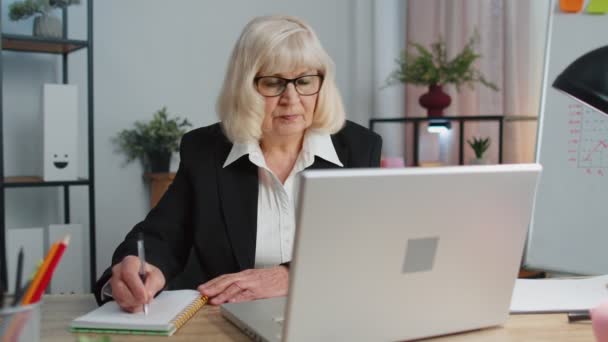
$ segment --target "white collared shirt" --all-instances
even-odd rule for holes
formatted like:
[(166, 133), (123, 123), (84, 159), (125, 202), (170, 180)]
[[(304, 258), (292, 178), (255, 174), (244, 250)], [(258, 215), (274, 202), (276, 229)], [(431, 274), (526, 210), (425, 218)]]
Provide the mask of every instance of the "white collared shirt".
[(309, 131), (305, 134), (302, 148), (291, 172), (283, 185), (267, 166), (262, 152), (258, 143), (240, 144), (234, 144), (223, 166), (225, 168), (244, 155), (248, 155), (249, 160), (258, 167), (259, 188), (258, 195), (257, 228), (255, 264), (255, 268), (271, 267), (291, 260), (295, 231), (295, 212), (299, 180), (297, 174), (313, 164), (315, 155), (338, 166), (343, 167), (338, 157), (329, 135), (313, 131)]

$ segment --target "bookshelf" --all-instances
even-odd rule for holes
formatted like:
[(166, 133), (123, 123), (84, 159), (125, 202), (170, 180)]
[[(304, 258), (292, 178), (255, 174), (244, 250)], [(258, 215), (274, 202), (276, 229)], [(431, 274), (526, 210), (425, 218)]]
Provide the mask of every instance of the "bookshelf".
[[(95, 197), (94, 174), (94, 129), (93, 66), (93, 0), (86, 0), (86, 17), (87, 40), (81, 40), (67, 39), (68, 26), (68, 9), (62, 10), (63, 38), (49, 38), (24, 35), (0, 33), (0, 48), (2, 52), (9, 51), (24, 53), (52, 54), (61, 56), (61, 63), (62, 83), (67, 85), (69, 68), (68, 55), (84, 48), (87, 52), (86, 72), (87, 76), (87, 88), (85, 94), (87, 101), (87, 154), (88, 173), (87, 178), (67, 181), (45, 181), (39, 176), (22, 175), (5, 177), (4, 162), (4, 131), (3, 120), (5, 113), (11, 113), (4, 105), (2, 90), (5, 84), (0, 85), (0, 250), (0, 275), (4, 289), (6, 289), (7, 272), (6, 257), (6, 215), (5, 190), (11, 188), (27, 188), (56, 187), (63, 190), (63, 223), (67, 224), (71, 223), (70, 202), (70, 187), (79, 186), (88, 188), (90, 284), (91, 289), (96, 279)], [(0, 61), (0, 77), (4, 84), (3, 71), (3, 57)], [(2, 0), (0, 0), (0, 10), (2, 7)]]

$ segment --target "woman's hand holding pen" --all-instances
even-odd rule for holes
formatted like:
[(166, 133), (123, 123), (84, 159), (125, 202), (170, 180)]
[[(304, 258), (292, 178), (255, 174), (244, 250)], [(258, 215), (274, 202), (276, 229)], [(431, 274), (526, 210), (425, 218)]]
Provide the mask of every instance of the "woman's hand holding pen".
[(211, 280), (206, 283), (199, 286), (198, 289), (201, 294), (209, 297), (211, 305), (219, 305), (228, 302), (238, 302), (287, 295), (289, 280), (289, 272), (287, 268), (283, 266), (276, 266), (276, 267), (264, 269), (250, 269), (236, 273), (223, 275)]
[(131, 255), (125, 257), (121, 262), (113, 266), (110, 281), (113, 298), (122, 309), (128, 312), (135, 312), (142, 311), (143, 304), (149, 303), (156, 293), (160, 291), (165, 285), (166, 280), (160, 269), (148, 263), (145, 266), (146, 279), (144, 284), (141, 279), (139, 272), (140, 266), (140, 259), (136, 256)]

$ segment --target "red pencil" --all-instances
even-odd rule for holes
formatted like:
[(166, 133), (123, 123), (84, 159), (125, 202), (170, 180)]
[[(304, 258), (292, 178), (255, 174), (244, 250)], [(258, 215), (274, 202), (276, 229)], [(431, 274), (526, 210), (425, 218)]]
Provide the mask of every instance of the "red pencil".
[(59, 242), (54, 242), (51, 247), (41, 264), (37, 269), (34, 275), (32, 280), (29, 284), (25, 293), (22, 299), (22, 305), (32, 304), (32, 299), (35, 291), (38, 287), (41, 281), (43, 276), (51, 262), (59, 246)]
[(31, 303), (37, 302), (41, 299), (42, 295), (45, 291), (60, 260), (68, 245), (69, 245), (70, 237), (68, 234), (59, 244), (58, 248), (52, 259), (41, 280), (32, 297)]

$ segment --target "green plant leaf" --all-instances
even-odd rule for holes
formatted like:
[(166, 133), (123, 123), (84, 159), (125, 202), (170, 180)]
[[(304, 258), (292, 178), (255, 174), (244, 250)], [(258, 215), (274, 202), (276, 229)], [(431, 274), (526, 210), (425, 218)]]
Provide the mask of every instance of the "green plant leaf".
[(467, 143), (473, 150), (475, 154), (476, 158), (481, 159), (489, 147), (491, 142), (490, 137), (483, 138), (479, 137), (473, 137), (471, 141), (471, 139), (467, 139)]
[(133, 128), (120, 131), (112, 140), (117, 147), (118, 151), (124, 153), (126, 157), (126, 164), (138, 159), (146, 166), (148, 162), (147, 159), (149, 155), (156, 154), (170, 154), (179, 150), (179, 143), (181, 138), (192, 125), (187, 119), (182, 119), (178, 117), (170, 119), (166, 106), (154, 113), (152, 120), (146, 122), (136, 121)]
[(397, 83), (407, 83), (426, 86), (454, 84), (459, 92), (462, 85), (466, 85), (473, 89), (475, 84), (479, 83), (495, 91), (499, 89), (496, 85), (486, 79), (473, 63), (482, 56), (474, 51), (479, 42), (479, 35), (476, 30), (462, 50), (451, 59), (448, 58), (446, 44), (442, 38), (430, 45), (430, 50), (417, 42), (410, 42), (407, 49), (401, 52), (400, 57), (396, 59), (397, 68), (387, 77), (386, 87)]
[(34, 15), (39, 14), (43, 15), (48, 13), (51, 10), (55, 8), (65, 8), (71, 5), (80, 4), (80, 0), (24, 0), (20, 1), (15, 1), (9, 5), (9, 18), (14, 21), (26, 19)]

